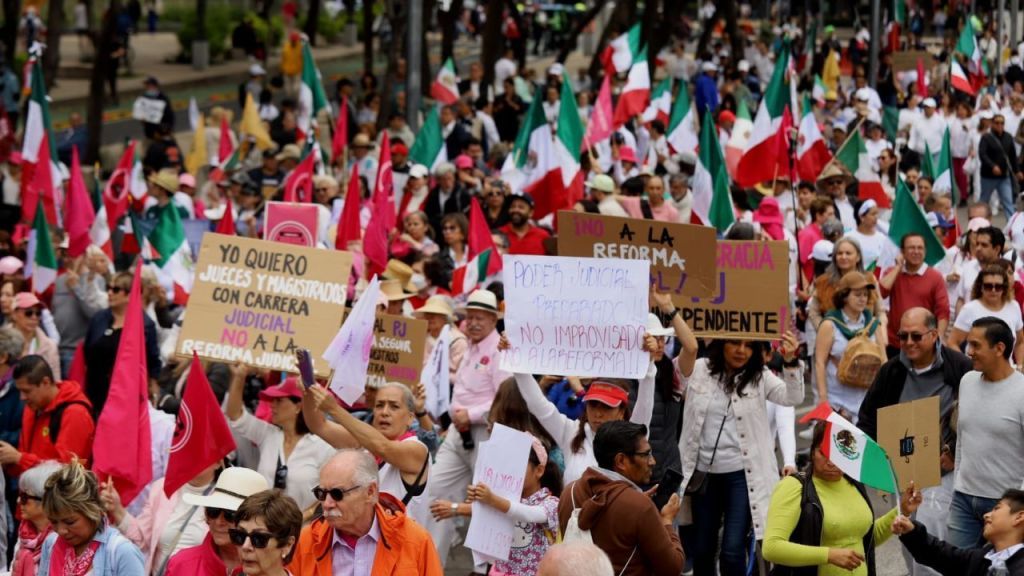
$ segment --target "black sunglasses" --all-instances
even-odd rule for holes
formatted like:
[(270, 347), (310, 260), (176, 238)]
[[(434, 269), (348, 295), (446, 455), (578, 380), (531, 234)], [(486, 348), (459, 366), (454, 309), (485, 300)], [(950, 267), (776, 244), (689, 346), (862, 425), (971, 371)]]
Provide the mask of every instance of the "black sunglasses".
[(115, 294), (124, 293), (128, 292), (128, 290), (124, 288), (117, 286), (109, 286), (108, 285), (107, 290)]
[(41, 316), (41, 311), (33, 308), (30, 308), (22, 310), (23, 315), (27, 318), (31, 318), (37, 316)]
[(18, 500), (21, 505), (25, 505), (31, 500), (41, 501), (43, 498), (36, 496), (23, 492), (19, 492), (18, 496)]
[(351, 492), (361, 487), (361, 485), (356, 485), (347, 489), (337, 488), (325, 489), (318, 486), (312, 489), (314, 496), (318, 501), (323, 502), (326, 498), (329, 495), (334, 502), (341, 502), (347, 493)]
[(1001, 283), (990, 283), (984, 282), (986, 283), (982, 283), (982, 289), (985, 291), (997, 291), (1001, 292), (1005, 290), (1005, 284)]
[(247, 538), (250, 539), (253, 547), (257, 549), (265, 549), (269, 543), (270, 539), (275, 536), (267, 532), (262, 532), (258, 531), (248, 532), (238, 528), (233, 528), (228, 531), (231, 542), (237, 546), (243, 546)]
[(901, 331), (897, 333), (897, 337), (900, 342), (906, 342), (911, 339), (914, 342), (921, 342), (925, 335), (930, 332), (930, 330), (924, 333), (912, 332), (905, 332)]
[(234, 511), (219, 508), (205, 507), (205, 515), (208, 520), (214, 520), (223, 515), (225, 521), (229, 523), (234, 524), (237, 520), (237, 513)]

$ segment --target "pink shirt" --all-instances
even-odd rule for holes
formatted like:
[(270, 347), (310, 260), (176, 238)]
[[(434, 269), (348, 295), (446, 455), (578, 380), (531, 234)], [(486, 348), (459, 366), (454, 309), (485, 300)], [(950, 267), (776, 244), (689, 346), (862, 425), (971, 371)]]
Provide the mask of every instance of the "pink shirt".
[(450, 412), (453, 416), (457, 409), (466, 409), (472, 424), (485, 424), (492, 402), (501, 383), (513, 375), (499, 369), (501, 356), (497, 348), (500, 337), (496, 329), (491, 334), (478, 343), (470, 342), (455, 376), (453, 384), (453, 393)]
[[(656, 208), (652, 205), (650, 205), (652, 215), (654, 220), (674, 223), (678, 222), (678, 210), (668, 202), (664, 202), (662, 205)], [(635, 197), (619, 196), (618, 199), (630, 217), (640, 219), (644, 218), (640, 197)]]
[(380, 539), (380, 531), (376, 514), (374, 514), (374, 520), (368, 533), (357, 540), (354, 549), (334, 529), (332, 540), (332, 570), (333, 576), (367, 576), (371, 574), (376, 553), (377, 544)]

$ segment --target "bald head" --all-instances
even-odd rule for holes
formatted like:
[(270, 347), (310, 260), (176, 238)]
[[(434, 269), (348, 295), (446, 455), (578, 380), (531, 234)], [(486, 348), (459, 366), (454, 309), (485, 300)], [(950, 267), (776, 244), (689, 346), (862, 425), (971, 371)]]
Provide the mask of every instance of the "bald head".
[(901, 329), (904, 328), (904, 324), (925, 326), (928, 330), (937, 328), (937, 320), (934, 314), (926, 308), (920, 307), (915, 307), (906, 310), (901, 318)]
[(540, 563), (538, 569), (538, 576), (614, 576), (613, 567), (606, 553), (593, 544), (578, 542), (557, 544), (550, 547)]
[(904, 312), (900, 320), (898, 333), (899, 341), (892, 344), (898, 344), (901, 350), (901, 354), (917, 369), (925, 369), (933, 364), (935, 360), (939, 338), (937, 320), (932, 311), (922, 307), (913, 307)]

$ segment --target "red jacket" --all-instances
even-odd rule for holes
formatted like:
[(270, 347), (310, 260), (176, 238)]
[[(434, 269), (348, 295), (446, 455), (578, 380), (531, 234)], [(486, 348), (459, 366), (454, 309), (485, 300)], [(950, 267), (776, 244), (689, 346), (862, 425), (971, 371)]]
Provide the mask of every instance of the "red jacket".
[(202, 543), (196, 546), (183, 549), (173, 555), (168, 563), (164, 576), (223, 576), (227, 573), (225, 565), (218, 555), (212, 540), (212, 535), (208, 533)]
[[(53, 401), (43, 411), (33, 411), (26, 406), (22, 418), (22, 431), (18, 448), (21, 453), (20, 461), (7, 467), (10, 475), (16, 476), (45, 460), (56, 460), (67, 463), (76, 455), (86, 466), (91, 456), (95, 427), (91, 413), (91, 404), (77, 382), (68, 380), (57, 383), (59, 390)], [(50, 437), (49, 422), (54, 409), (63, 404), (69, 404), (64, 410), (60, 423), (59, 436), (55, 442)]]

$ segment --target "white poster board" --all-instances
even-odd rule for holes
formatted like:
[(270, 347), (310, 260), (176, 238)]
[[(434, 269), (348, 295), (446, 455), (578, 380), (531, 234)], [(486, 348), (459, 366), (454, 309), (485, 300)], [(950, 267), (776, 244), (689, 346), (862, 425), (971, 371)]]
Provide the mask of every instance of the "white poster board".
[(505, 320), (506, 333), (511, 347), (503, 356), (501, 368), (510, 372), (584, 377), (641, 378), (648, 372), (649, 356), (643, 349), (649, 295), (650, 261), (601, 258), (530, 256), (505, 256), (503, 276), (506, 297)]
[[(485, 483), (494, 494), (513, 502), (521, 501), (528, 460), (533, 440), (532, 435), (495, 423), (489, 440), (479, 444), (473, 484)], [(508, 560), (515, 528), (511, 517), (485, 504), (474, 502), (472, 506), (472, 517), (468, 530), (465, 545), (473, 551), (475, 557), (490, 560)]]
[(431, 354), (423, 369), (421, 380), (424, 384), (426, 400), (425, 409), (436, 419), (440, 419), (441, 415), (448, 412), (450, 403), (450, 326), (445, 325), (437, 338)]
[(134, 101), (132, 115), (133, 118), (147, 123), (156, 124), (160, 123), (163, 117), (166, 106), (166, 102), (162, 100), (154, 99), (143, 97), (139, 97)]

